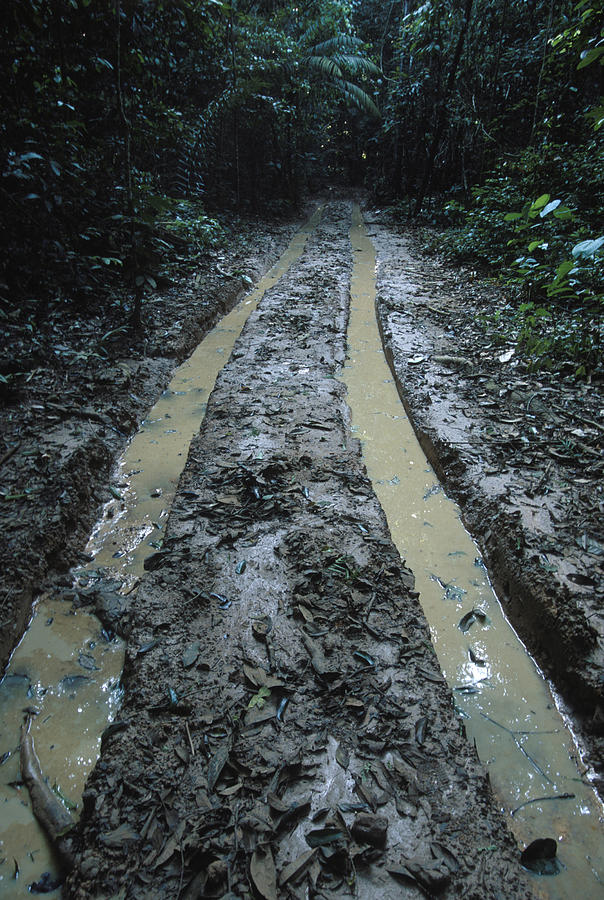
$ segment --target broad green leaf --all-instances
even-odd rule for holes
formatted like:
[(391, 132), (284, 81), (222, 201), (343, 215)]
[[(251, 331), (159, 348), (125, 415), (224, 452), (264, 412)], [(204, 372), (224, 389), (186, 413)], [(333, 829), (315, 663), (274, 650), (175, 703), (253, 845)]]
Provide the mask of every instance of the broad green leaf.
[(582, 52), (580, 61), (577, 66), (578, 70), (586, 67), (594, 62), (604, 56), (604, 46), (598, 46)]
[(520, 219), (522, 216), (522, 214), (518, 212), (510, 212), (505, 215), (504, 220), (505, 221), (514, 221)]
[(574, 218), (574, 214), (572, 210), (565, 206), (559, 208), (554, 211), (554, 217), (562, 221), (570, 220)]
[(557, 267), (556, 272), (556, 277), (553, 283), (556, 284), (560, 282), (568, 273), (572, 271), (575, 266), (574, 260), (566, 260)]
[(530, 208), (529, 213), (533, 213), (539, 211), (549, 203), (550, 198), (550, 194), (543, 194), (535, 200), (532, 204)]

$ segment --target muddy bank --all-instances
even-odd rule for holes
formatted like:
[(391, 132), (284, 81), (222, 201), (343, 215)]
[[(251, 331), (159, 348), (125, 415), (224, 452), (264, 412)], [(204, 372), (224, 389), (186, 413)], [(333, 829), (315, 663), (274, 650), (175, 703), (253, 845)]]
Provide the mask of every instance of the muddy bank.
[(194, 272), (181, 276), (173, 286), (156, 291), (144, 306), (145, 338), (139, 341), (122, 328), (119, 310), (74, 320), (64, 304), (57, 302), (44, 321), (24, 324), (9, 317), (3, 323), (3, 349), (0, 372), (21, 373), (0, 384), (0, 475), (0, 566), (3, 574), (0, 596), (0, 665), (1, 669), (29, 619), (32, 599), (59, 574), (78, 562), (100, 505), (111, 497), (109, 477), (118, 454), (167, 383), (172, 369), (190, 353), (207, 330), (249, 290), (249, 281), (266, 271), (286, 244), (295, 225), (249, 223), (249, 234), (206, 256)]
[(320, 896), (399, 897), (403, 891), (410, 896), (528, 897), (516, 849), (493, 804), (488, 781), (455, 715), (451, 695), (440, 673), (409, 572), (391, 543), (384, 517), (362, 466), (358, 442), (350, 440), (345, 388), (333, 377), (343, 361), (351, 255), (348, 239), (349, 207), (332, 204), (298, 264), (266, 295), (249, 321), (210, 399), (201, 432), (193, 442), (160, 551), (147, 560), (147, 571), (131, 615), (122, 712), (103, 740), (103, 755), (88, 784), (76, 867), (66, 886), (66, 896), (192, 897), (197, 896)]
[(488, 318), (506, 304), (502, 291), (475, 278), (469, 271), (452, 269), (436, 258), (426, 256), (413, 233), (385, 223), (382, 214), (368, 213), (370, 232), (378, 252), (378, 315), (388, 357), (401, 395), (425, 452), (451, 496), (460, 504), (466, 524), (480, 544), (506, 611), (543, 669), (562, 692), (580, 727), (587, 764), (593, 767), (601, 795), (604, 769), (603, 709), (604, 663), (604, 571), (602, 410), (604, 406), (602, 386), (529, 371), (505, 340), (505, 319), (498, 325)]

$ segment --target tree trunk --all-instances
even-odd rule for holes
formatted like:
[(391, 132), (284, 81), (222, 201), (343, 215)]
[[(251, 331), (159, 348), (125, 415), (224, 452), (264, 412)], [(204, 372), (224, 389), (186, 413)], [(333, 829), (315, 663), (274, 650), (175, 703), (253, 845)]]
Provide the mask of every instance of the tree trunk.
[(433, 173), (435, 161), (446, 123), (446, 112), (447, 102), (452, 90), (459, 65), (473, 7), (473, 0), (466, 0), (464, 16), (460, 30), (454, 55), (449, 72), (438, 114), (433, 138), (431, 143), (422, 183), (413, 210), (413, 215), (417, 216), (421, 210)]
[(131, 134), (131, 124), (126, 114), (122, 86), (121, 49), (121, 0), (116, 0), (116, 81), (117, 101), (124, 146), (124, 178), (126, 190), (127, 216), (129, 221), (130, 239), (129, 257), (127, 268), (130, 273), (134, 300), (131, 323), (135, 330), (140, 330), (142, 323), (142, 285), (139, 280), (135, 223), (135, 215), (132, 185)]
[(544, 42), (542, 60), (540, 68), (536, 90), (531, 131), (529, 142), (529, 146), (533, 145), (536, 130), (540, 95), (542, 82), (547, 60), (547, 50), (552, 26), (553, 14), (553, 0), (550, 1), (548, 20)]

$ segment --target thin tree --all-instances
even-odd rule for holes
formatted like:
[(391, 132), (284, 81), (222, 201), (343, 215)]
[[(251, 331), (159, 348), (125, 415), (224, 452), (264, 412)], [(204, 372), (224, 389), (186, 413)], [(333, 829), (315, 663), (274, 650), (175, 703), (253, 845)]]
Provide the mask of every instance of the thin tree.
[(433, 138), (431, 143), (422, 183), (414, 206), (413, 213), (414, 217), (420, 213), (433, 173), (436, 157), (445, 127), (447, 102), (452, 91), (455, 81), (472, 12), (474, 0), (466, 0), (464, 14), (454, 54), (444, 90), (439, 107)]

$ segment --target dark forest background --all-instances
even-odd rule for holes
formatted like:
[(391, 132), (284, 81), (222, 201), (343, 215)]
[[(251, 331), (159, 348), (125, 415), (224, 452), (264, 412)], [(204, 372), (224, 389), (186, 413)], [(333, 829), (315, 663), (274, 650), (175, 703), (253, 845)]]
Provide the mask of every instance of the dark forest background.
[(376, 204), (390, 207), (395, 219), (439, 228), (439, 243), (452, 257), (478, 266), (508, 282), (521, 338), (532, 347), (535, 365), (552, 365), (557, 356), (571, 357), (581, 378), (599, 367), (604, 303), (604, 100), (604, 12), (602, 0), (447, 0), (421, 3), (410, 0), (300, 0), (299, 5), (271, 0), (4, 0), (0, 10), (2, 31), (0, 89), (3, 113), (0, 127), (1, 199), (0, 330), (17, 321), (34, 331), (54, 309), (80, 318), (103, 307), (140, 327), (142, 303), (179, 263), (193, 264), (198, 255), (225, 240), (240, 216), (285, 214), (299, 208), (305, 197), (335, 184), (364, 188)]

